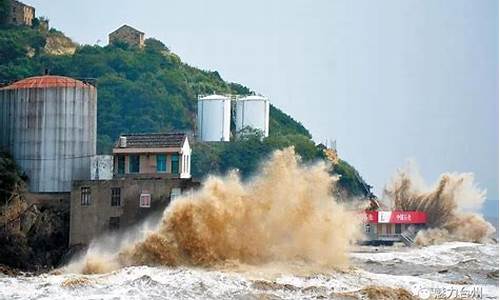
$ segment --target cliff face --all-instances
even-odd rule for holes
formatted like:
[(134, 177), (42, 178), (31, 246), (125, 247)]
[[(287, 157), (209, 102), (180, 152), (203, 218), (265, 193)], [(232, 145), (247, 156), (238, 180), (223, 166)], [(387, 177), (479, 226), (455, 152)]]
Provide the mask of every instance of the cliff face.
[(45, 53), (51, 55), (55, 56), (62, 55), (73, 55), (77, 49), (77, 45), (69, 38), (61, 34), (50, 34), (47, 36), (46, 43), (44, 49)]
[(0, 199), (0, 246), (0, 264), (19, 269), (33, 271), (44, 269), (57, 265), (60, 259), (67, 250), (69, 231), (69, 210), (67, 206), (43, 206), (31, 204), (26, 200), (25, 185), (21, 173), (13, 161), (8, 155), (0, 153)]

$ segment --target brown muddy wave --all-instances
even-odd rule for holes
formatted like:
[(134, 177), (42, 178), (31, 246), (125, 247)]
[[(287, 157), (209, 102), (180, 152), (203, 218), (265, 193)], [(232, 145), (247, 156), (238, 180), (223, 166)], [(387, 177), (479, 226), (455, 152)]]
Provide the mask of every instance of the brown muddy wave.
[(333, 198), (331, 191), (336, 179), (329, 174), (327, 164), (321, 162), (311, 165), (304, 165), (292, 148), (276, 151), (263, 165), (258, 175), (250, 182), (242, 182), (238, 175), (234, 172), (224, 177), (209, 177), (199, 191), (180, 197), (169, 205), (156, 229), (148, 233), (139, 241), (124, 246), (114, 254), (90, 253), (75, 265), (82, 273), (103, 273), (125, 266), (137, 265), (196, 266), (215, 266), (230, 261), (234, 261), (253, 265), (274, 262), (304, 261), (323, 266), (334, 267), (345, 266), (348, 262), (348, 253), (352, 244), (361, 237), (359, 218), (356, 214), (347, 210)]
[(441, 243), (448, 241), (459, 241), (484, 243), (490, 241), (492, 235), (495, 231), (494, 227), (484, 219), (481, 214), (469, 211), (479, 210), (483, 205), (486, 193), (475, 184), (473, 173), (448, 173), (442, 174), (436, 184), (430, 188), (426, 186), (418, 173), (412, 166), (400, 170), (390, 183), (384, 188), (384, 199), (390, 202), (393, 208), (399, 210), (417, 210), (426, 212), (428, 216), (428, 229), (420, 231), (416, 238), (416, 244), (425, 245)]

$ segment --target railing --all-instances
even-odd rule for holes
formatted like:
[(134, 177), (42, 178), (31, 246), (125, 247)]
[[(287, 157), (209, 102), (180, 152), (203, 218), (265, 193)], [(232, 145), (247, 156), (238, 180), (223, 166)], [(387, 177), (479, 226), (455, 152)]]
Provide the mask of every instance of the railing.
[(389, 241), (399, 241), (401, 239), (401, 235), (399, 234), (378, 234), (377, 237), (378, 240)]

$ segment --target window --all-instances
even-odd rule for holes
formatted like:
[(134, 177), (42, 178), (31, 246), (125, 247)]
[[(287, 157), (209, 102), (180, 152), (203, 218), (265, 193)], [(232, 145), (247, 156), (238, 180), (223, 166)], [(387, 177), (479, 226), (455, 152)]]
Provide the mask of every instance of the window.
[(117, 165), (118, 173), (119, 175), (123, 175), (125, 172), (125, 156), (119, 155), (121, 156), (117, 156)]
[(139, 173), (140, 167), (140, 159), (139, 155), (130, 155), (129, 158), (129, 173)]
[(119, 230), (120, 226), (120, 217), (110, 217), (109, 222), (109, 230), (114, 231)]
[(156, 166), (157, 172), (166, 172), (166, 155), (164, 154), (157, 154), (156, 157)]
[(111, 188), (111, 206), (117, 207), (115, 206), (121, 206), (121, 189), (119, 188)]
[(84, 206), (90, 206), (91, 204), (91, 192), (90, 187), (81, 187), (81, 205)]
[(395, 233), (397, 234), (401, 234), (402, 230), (402, 225), (400, 224), (395, 224)]
[(172, 173), (175, 174), (179, 174), (179, 155), (177, 154), (173, 154), (172, 157)]
[(386, 224), (386, 234), (391, 234), (392, 228), (391, 229), (392, 225), (393, 224)]
[(370, 224), (365, 224), (365, 233), (370, 233), (371, 229), (371, 228)]
[(142, 208), (149, 208), (151, 205), (151, 195), (149, 194), (144, 193), (140, 195), (140, 205), (138, 205)]

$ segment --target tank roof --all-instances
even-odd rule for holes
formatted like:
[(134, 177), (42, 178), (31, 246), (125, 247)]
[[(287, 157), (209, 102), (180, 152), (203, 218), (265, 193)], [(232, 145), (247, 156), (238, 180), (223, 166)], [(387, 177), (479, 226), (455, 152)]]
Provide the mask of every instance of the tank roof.
[(243, 101), (260, 100), (267, 100), (265, 101), (269, 100), (265, 97), (257, 95), (249, 95), (251, 96), (247, 96), (237, 99)]
[(19, 81), (13, 83), (0, 89), (16, 89), (39, 88), (67, 87), (74, 87), (78, 88), (89, 87), (93, 87), (91, 84), (75, 79), (63, 76), (47, 75), (44, 76), (38, 76), (26, 78)]
[(228, 97), (220, 95), (219, 95), (213, 94), (215, 95), (204, 96), (206, 97), (199, 98), (199, 100), (215, 100), (228, 99)]

